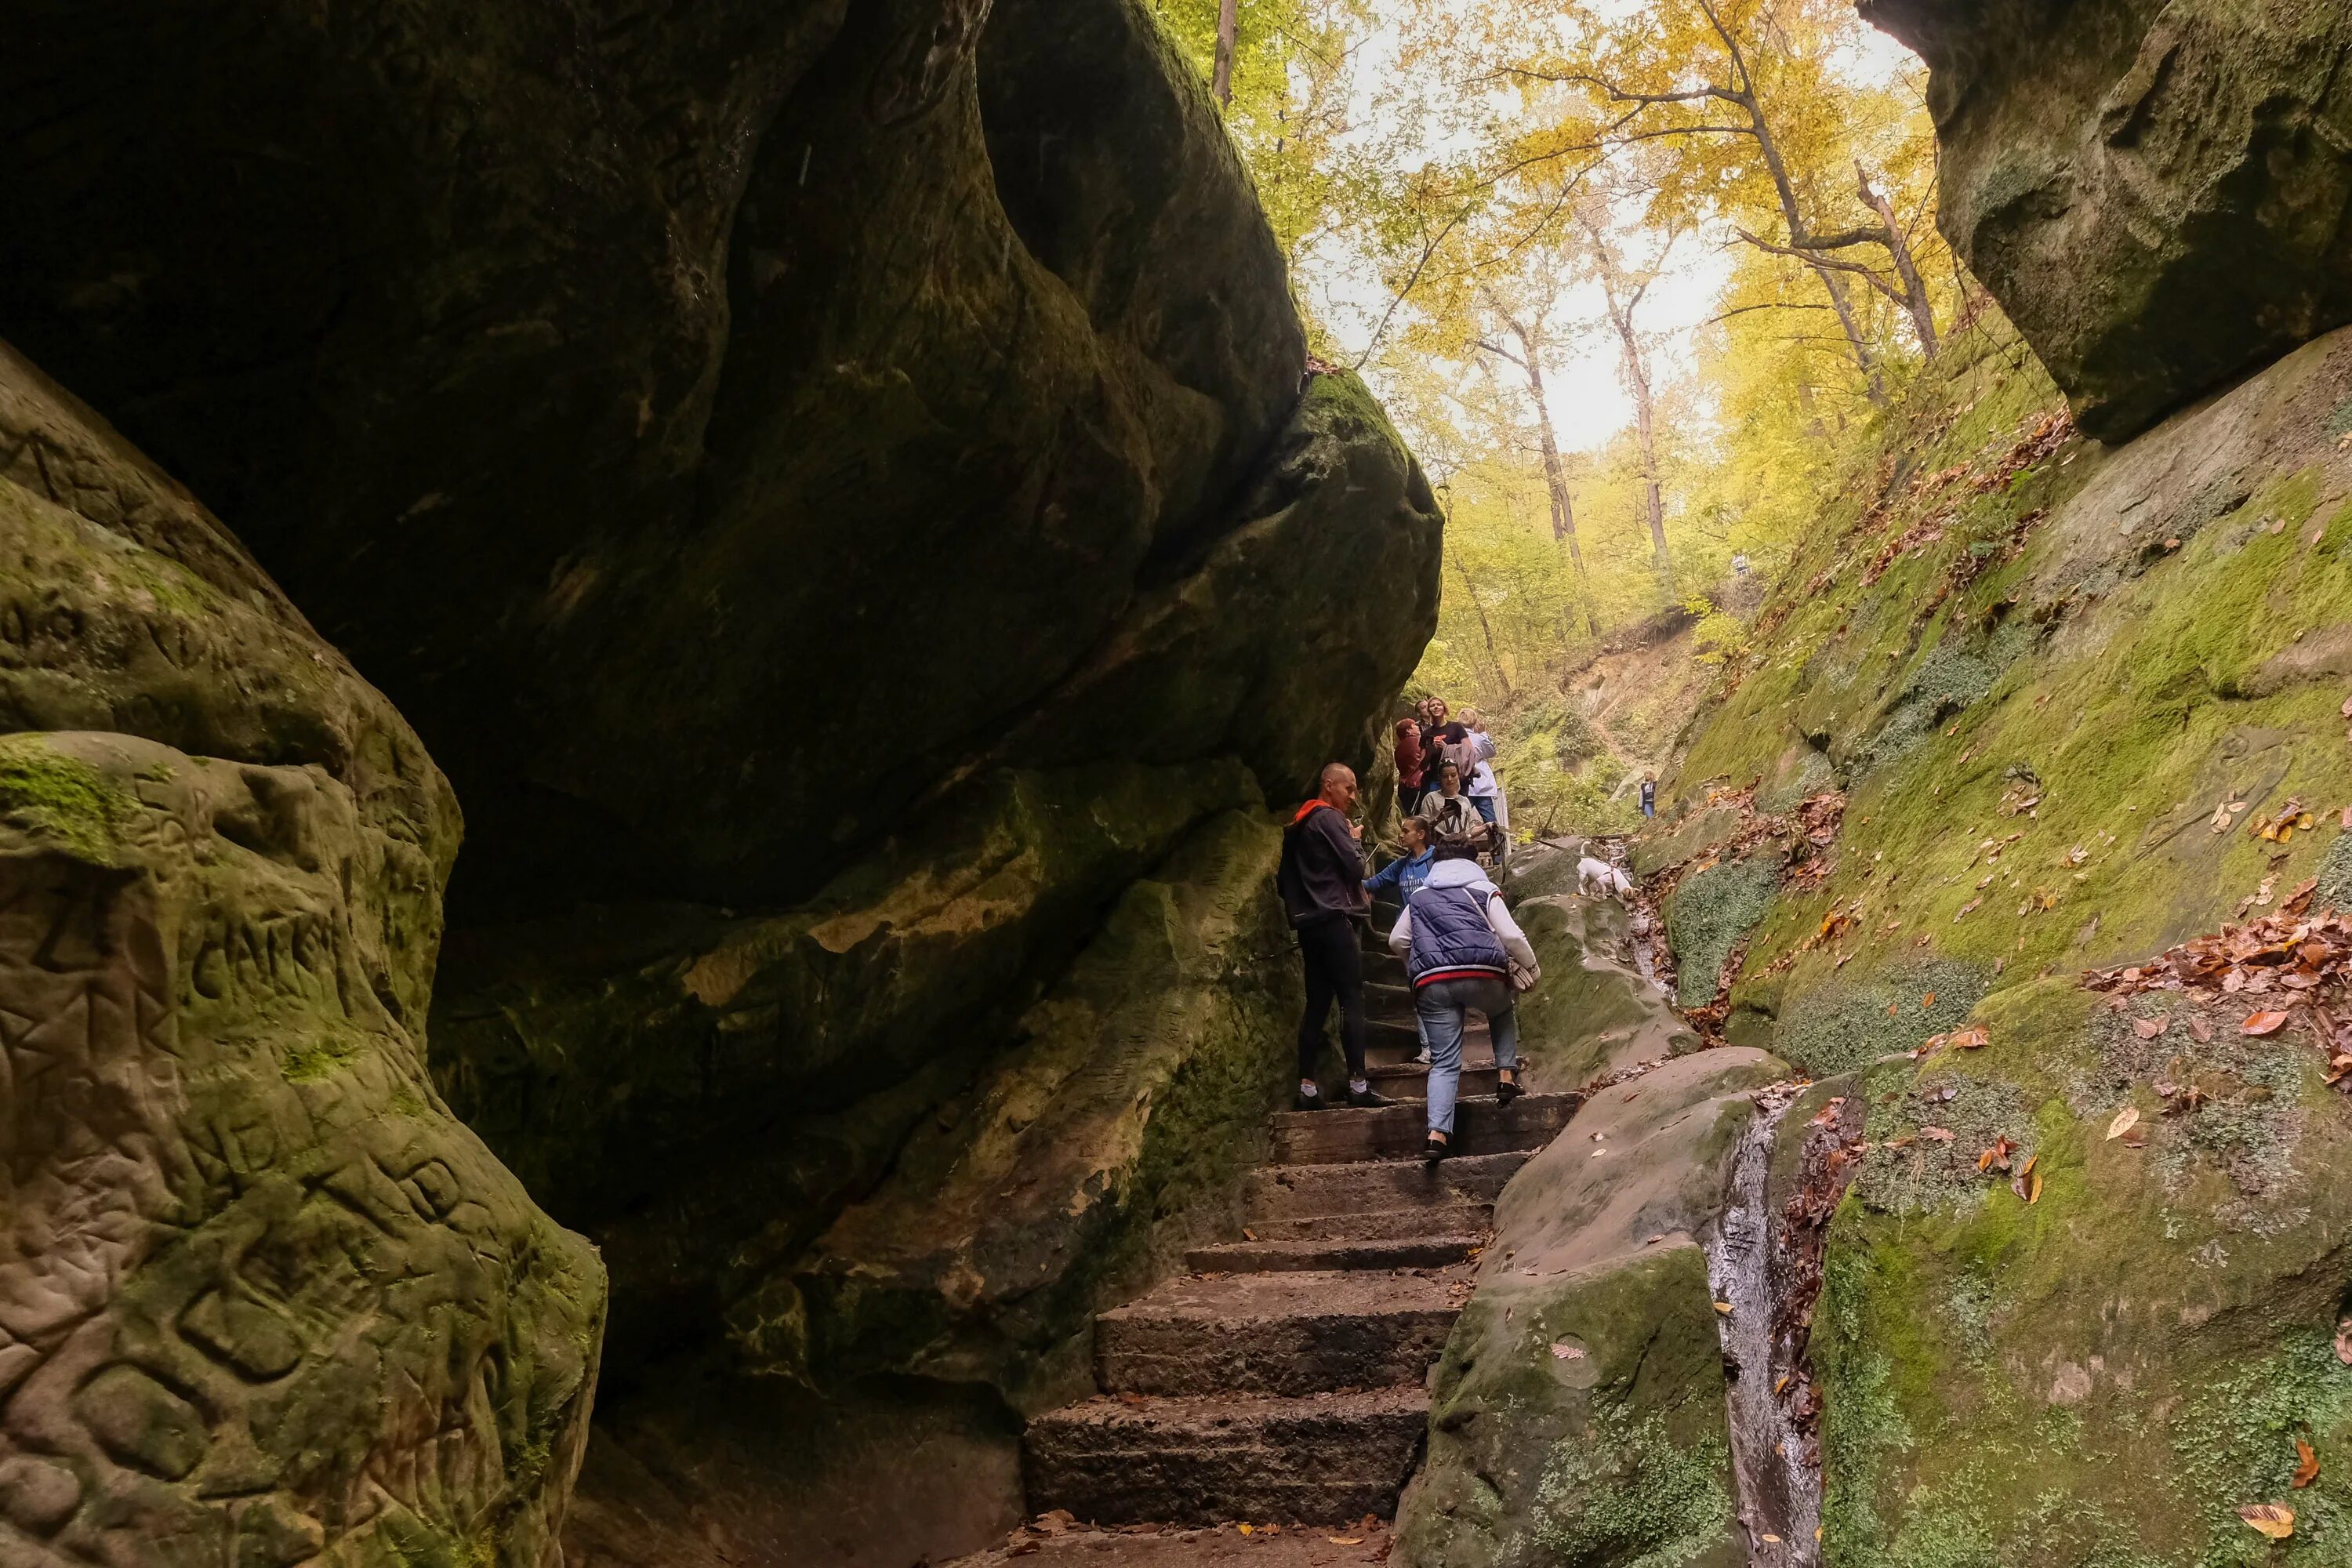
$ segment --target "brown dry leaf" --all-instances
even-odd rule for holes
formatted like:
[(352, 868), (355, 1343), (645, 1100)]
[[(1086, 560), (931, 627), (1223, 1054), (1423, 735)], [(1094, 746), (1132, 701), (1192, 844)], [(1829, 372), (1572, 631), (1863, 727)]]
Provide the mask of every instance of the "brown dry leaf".
[(1356, 1537), (1326, 1536), (1327, 1542), (1346, 1546), (1350, 1546), (1363, 1543), (1364, 1537)]
[(1253, 1535), (1256, 1528), (1248, 1522), (1243, 1522), (1238, 1524), (1236, 1528), (1241, 1534), (1246, 1536)]
[(1947, 1044), (1954, 1049), (1972, 1049), (1983, 1047), (1989, 1044), (1989, 1032), (1985, 1026), (1977, 1025), (1953, 1033), (1948, 1037)]
[(2029, 1156), (2016, 1170), (2011, 1184), (2014, 1194), (2030, 1205), (2038, 1199), (2040, 1184), (2035, 1168), (2038, 1163), (2038, 1153)]
[(1733, 1310), (1732, 1302), (1722, 1300), (1717, 1300), (1712, 1303), (1715, 1310), (1721, 1315), (1727, 1316), (1730, 1315)]
[(1898, 1016), (1899, 1012), (1899, 1004), (1890, 1003), (1886, 1011), (1890, 1016)]
[(1792, 1373), (1783, 1373), (1777, 1379), (1774, 1385), (1773, 1392), (1777, 1395), (1784, 1392), (1792, 1380)]
[(2319, 1475), (2320, 1466), (2316, 1454), (2310, 1444), (2299, 1436), (2294, 1442), (2298, 1456), (2298, 1464), (2290, 1483), (2294, 1489), (2307, 1489)]
[(2250, 1526), (2269, 1539), (2277, 1540), (2292, 1537), (2294, 1520), (2294, 1510), (2280, 1504), (2261, 1503), (2243, 1506), (2236, 1510), (2241, 1518)]
[(1932, 1007), (1936, 998), (1936, 993), (1930, 991), (1922, 995), (1921, 1005), (1923, 1009)]
[(2139, 1112), (2137, 1108), (2128, 1106), (2118, 1111), (2111, 1122), (2105, 1135), (2108, 1140), (2118, 1139), (2136, 1126), (2139, 1119)]
[(1564, 1360), (1580, 1360), (1585, 1357), (1586, 1352), (1581, 1348), (1562, 1341), (1552, 1342), (1549, 1348), (1551, 1355), (1556, 1359)]
[(2042, 1173), (2037, 1171), (2032, 1173), (2026, 1198), (2028, 1205), (2037, 1204), (2042, 1191), (2043, 1180)]
[(2135, 1033), (2140, 1039), (2152, 1039), (2165, 1032), (2168, 1019), (2141, 1018), (2134, 1021), (2133, 1027)]
[(2287, 1022), (2287, 1016), (2284, 1011), (2265, 1010), (2252, 1015), (2241, 1026), (2241, 1033), (2249, 1036), (2267, 1036), (2276, 1032)]
[(2189, 1021), (2188, 1027), (2190, 1034), (2200, 1043), (2210, 1043), (2212, 1037), (2211, 1026), (2201, 1017), (2192, 1016)]
[(1953, 1141), (1955, 1134), (1950, 1129), (1939, 1126), (1923, 1126), (1919, 1131), (1919, 1136), (1933, 1142), (1948, 1143)]
[(2352, 1316), (2340, 1320), (2335, 1342), (2335, 1350), (2340, 1363), (2352, 1365)]

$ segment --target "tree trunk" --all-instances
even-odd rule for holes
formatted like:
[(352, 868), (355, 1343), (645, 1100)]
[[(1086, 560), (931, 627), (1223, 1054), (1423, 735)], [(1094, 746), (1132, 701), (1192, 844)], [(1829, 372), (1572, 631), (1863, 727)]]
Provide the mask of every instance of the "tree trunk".
[(1232, 98), (1232, 82), (1237, 37), (1238, 0), (1220, 0), (1212, 85), (1213, 92), (1222, 109), (1229, 109)]
[(1622, 368), (1636, 413), (1637, 452), (1643, 488), (1645, 517), (1653, 544), (1654, 571), (1663, 605), (1672, 605), (1675, 596), (1673, 566), (1664, 524), (1662, 479), (1657, 458), (1653, 388), (1634, 324), (1633, 310), (1640, 291), (1630, 297), (1621, 292), (1622, 282), (1616, 258), (1598, 227), (1592, 229), (1595, 256), (1599, 265), (1608, 314), (1621, 340)]
[(1932, 361), (1940, 350), (1931, 303), (1912, 251), (1889, 199), (1873, 187), (1859, 160), (1855, 165), (1860, 198), (1877, 214), (1885, 227), (1887, 246), (1904, 287), (1905, 301), (1925, 359)]
[(1508, 675), (1501, 658), (1488, 617), (1459, 555), (1454, 553), (1451, 558), (1478, 620), (1490, 661), (1496, 673), (1501, 698), (1507, 703), (1513, 695)]
[(1578, 595), (1589, 634), (1597, 637), (1600, 632), (1588, 574), (1581, 554), (1565, 470), (1549, 421), (1539, 357), (1530, 334), (1515, 329), (1526, 357), (1523, 362), (1533, 397), (1555, 541), (1566, 544), (1578, 586)]
[[(1757, 142), (1774, 185), (1793, 248), (1805, 249), (1811, 237), (1781, 154), (1750, 84), (1742, 101), (1750, 120), (1750, 132)], [(1882, 374), (1860, 328), (1842, 277), (1832, 268), (1817, 265), (1812, 268), (1826, 289), (1856, 363), (1867, 377), (1868, 394), (1874, 405), (1884, 408), (1888, 402)]]

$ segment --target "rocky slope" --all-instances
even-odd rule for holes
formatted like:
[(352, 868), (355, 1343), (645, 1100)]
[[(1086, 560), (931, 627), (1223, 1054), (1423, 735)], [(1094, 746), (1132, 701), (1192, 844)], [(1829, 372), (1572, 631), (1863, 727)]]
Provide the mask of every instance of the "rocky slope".
[[(1329, 756), (1371, 761), (1367, 720), (1402, 683), (1433, 624), (1439, 525), (1427, 488), (1377, 408), (1351, 378), (1308, 375), (1280, 259), (1207, 99), (1132, 0), (744, 4), (541, 0), (518, 7), (38, 4), (0, 19), (0, 111), (24, 224), (0, 247), (0, 327), (216, 505), (320, 629), (385, 689), (447, 770), (471, 825), (432, 1011), (434, 1079), (554, 1215), (599, 1242), (613, 1279), (602, 1428), (576, 1544), (593, 1562), (780, 1561), (828, 1528), (835, 1559), (902, 1562), (963, 1544), (1018, 1503), (1009, 1467), (1021, 1411), (1065, 1395), (1099, 1292), (1150, 1268), (1158, 1219), (1222, 1180), (1280, 1067), (1281, 928), (1265, 885), (1274, 818)], [(877, 1505), (875, 1451), (943, 1477), (923, 1506)], [(420, 936), (395, 994), (416, 1057), (432, 943)], [(446, 872), (455, 827), (408, 836), (436, 869)], [(196, 700), (160, 695), (156, 729)]]
[[(2212, 152), (2246, 130), (2227, 108), (2288, 54), (2273, 38), (2334, 17), (2276, 5), (2234, 41), (2176, 7), (2152, 26), (2131, 7), (2017, 9), (2038, 47), (1990, 53), (1953, 11), (1925, 32), (1945, 143), (1946, 216), (2057, 377), (2054, 384), (1998, 321), (1982, 323), (1924, 376), (1764, 609), (1751, 654), (1701, 722), (1640, 866), (1661, 876), (1685, 1001), (1727, 984), (1726, 1032), (1868, 1100), (1867, 1157), (1831, 1229), (1811, 1358), (1823, 1392), (1824, 1562), (2188, 1564), (2341, 1560), (2352, 1451), (2352, 1370), (2335, 1348), (2352, 1222), (2341, 1201), (2352, 1110), (2329, 1080), (2335, 983), (2286, 967), (2209, 988), (2156, 977), (2147, 994), (2089, 989), (2084, 972), (2137, 963), (2231, 921), (2279, 913), (2306, 881), (2319, 901), (2347, 898), (2346, 693), (2352, 689), (2352, 333), (2323, 335), (2117, 447), (2076, 437), (2065, 404), (2123, 433), (2232, 371), (2197, 337), (2204, 322), (2271, 356), (2342, 312), (2253, 298), (2298, 276), (2341, 279), (2273, 230), (2148, 212), (2093, 176), (2127, 181), (2131, 137), (2067, 157), (2068, 205), (1983, 204), (2024, 185), (1985, 171), (2045, 146), (2000, 128), (2052, 124), (2087, 102), (2131, 103), (2133, 61), (2158, 60), (2161, 128)], [(2198, 188), (2271, 216), (2347, 174), (2324, 138)], [(2290, 1510), (2294, 1533), (2274, 1546), (2240, 1510)], [(2262, 87), (2266, 111), (2294, 121), (2294, 94)]]

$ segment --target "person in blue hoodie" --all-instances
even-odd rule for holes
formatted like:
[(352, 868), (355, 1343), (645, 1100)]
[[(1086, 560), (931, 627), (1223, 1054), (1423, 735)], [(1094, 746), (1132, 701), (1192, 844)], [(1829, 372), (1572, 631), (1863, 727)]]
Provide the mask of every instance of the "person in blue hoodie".
[(1427, 1091), (1428, 1131), (1423, 1157), (1433, 1164), (1447, 1156), (1454, 1129), (1466, 1016), (1474, 1008), (1487, 1016), (1498, 1072), (1498, 1098), (1506, 1103), (1517, 1096), (1516, 992), (1532, 986), (1540, 975), (1535, 952), (1494, 886), (1472, 858), (1450, 858), (1443, 851), (1423, 886), (1411, 896), (1389, 940), (1391, 950), (1404, 957), (1422, 1033), (1433, 1055)]
[(1365, 882), (1368, 892), (1376, 896), (1384, 889), (1393, 889), (1400, 905), (1425, 882), (1435, 858), (1427, 821), (1416, 816), (1403, 818), (1399, 827), (1404, 852), (1376, 872)]

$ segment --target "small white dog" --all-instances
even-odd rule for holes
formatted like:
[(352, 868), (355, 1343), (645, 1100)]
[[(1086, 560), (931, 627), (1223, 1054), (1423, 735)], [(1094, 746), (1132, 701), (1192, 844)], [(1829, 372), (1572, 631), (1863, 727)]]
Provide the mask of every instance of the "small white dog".
[(1622, 898), (1632, 891), (1632, 883), (1623, 871), (1607, 862), (1587, 856), (1580, 859), (1578, 869), (1580, 890), (1586, 898), (1600, 898), (1613, 895)]

